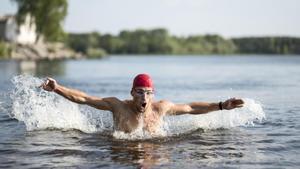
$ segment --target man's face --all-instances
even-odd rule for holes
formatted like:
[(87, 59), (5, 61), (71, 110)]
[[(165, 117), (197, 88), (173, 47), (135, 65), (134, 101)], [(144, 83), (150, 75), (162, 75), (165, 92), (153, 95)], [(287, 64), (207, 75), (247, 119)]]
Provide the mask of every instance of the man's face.
[(131, 93), (133, 97), (133, 100), (137, 107), (139, 111), (144, 112), (151, 104), (153, 99), (154, 93), (153, 94), (153, 89), (148, 87), (137, 87), (132, 89)]

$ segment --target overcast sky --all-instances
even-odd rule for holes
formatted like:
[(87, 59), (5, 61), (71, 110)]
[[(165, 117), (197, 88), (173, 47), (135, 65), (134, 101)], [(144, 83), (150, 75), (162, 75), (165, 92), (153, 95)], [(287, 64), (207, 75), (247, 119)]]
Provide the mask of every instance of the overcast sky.
[[(65, 18), (64, 27), (67, 32), (82, 32), (97, 31), (101, 33), (108, 33), (117, 34), (121, 30), (131, 30), (139, 28), (150, 29), (159, 27), (168, 29), (171, 34), (178, 35), (189, 35), (213, 33), (228, 37), (255, 36), (265, 36), (269, 35), (282, 36), (295, 36), (300, 37), (300, 0), (85, 0), (69, 0), (68, 16)], [(16, 12), (16, 6), (8, 0), (0, 0), (0, 15)]]

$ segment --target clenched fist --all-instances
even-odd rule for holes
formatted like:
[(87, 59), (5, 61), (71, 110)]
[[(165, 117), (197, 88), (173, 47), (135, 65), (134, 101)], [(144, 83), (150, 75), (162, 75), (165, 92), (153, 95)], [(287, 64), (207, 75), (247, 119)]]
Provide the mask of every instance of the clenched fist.
[(39, 87), (42, 87), (44, 90), (49, 91), (54, 91), (57, 87), (58, 84), (57, 83), (55, 79), (51, 78), (48, 77), (45, 81), (45, 82), (40, 85)]

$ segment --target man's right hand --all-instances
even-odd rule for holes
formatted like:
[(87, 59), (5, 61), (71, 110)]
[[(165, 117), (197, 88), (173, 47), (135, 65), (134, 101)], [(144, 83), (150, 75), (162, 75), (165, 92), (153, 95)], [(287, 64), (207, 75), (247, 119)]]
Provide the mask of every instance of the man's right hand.
[(56, 80), (48, 77), (44, 82), (45, 83), (43, 83), (38, 87), (42, 87), (44, 90), (49, 91), (53, 91), (57, 88), (58, 84), (57, 84)]

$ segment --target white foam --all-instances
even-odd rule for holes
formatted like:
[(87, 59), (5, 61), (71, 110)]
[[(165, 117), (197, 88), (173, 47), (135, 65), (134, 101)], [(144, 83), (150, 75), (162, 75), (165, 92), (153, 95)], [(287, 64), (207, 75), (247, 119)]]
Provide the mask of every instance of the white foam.
[(255, 121), (261, 122), (265, 118), (265, 114), (260, 104), (251, 99), (243, 98), (245, 105), (241, 108), (230, 110), (225, 110), (213, 112), (207, 114), (197, 115), (189, 115), (173, 116), (169, 116), (165, 117), (165, 127), (169, 129), (167, 130), (169, 134), (176, 133), (180, 134), (183, 133), (201, 128), (202, 129), (211, 129), (226, 128), (230, 128), (240, 126), (246, 126), (253, 125)]
[(37, 130), (50, 128), (63, 129), (63, 130), (76, 129), (89, 133), (94, 132), (102, 132), (105, 128), (103, 121), (105, 119), (111, 120), (108, 113), (99, 113), (100, 117), (93, 113), (90, 109), (71, 102), (56, 94), (52, 92), (48, 92), (38, 88), (42, 81), (43, 80), (26, 75), (21, 75), (13, 78), (14, 89), (10, 96), (12, 100), (13, 106), (12, 104), (11, 116), (16, 119), (25, 123), (27, 130)]
[[(75, 129), (88, 133), (108, 131), (112, 131), (113, 127), (113, 122), (111, 112), (101, 111), (73, 103), (58, 95), (52, 92), (48, 92), (37, 88), (42, 82), (42, 80), (38, 78), (26, 75), (21, 75), (13, 78), (14, 89), (11, 93), (10, 96), (12, 103), (10, 115), (14, 118), (25, 123), (27, 130), (40, 130), (50, 128), (66, 130)], [(129, 134), (119, 131), (111, 132), (115, 138), (124, 139), (147, 139), (153, 137), (169, 136), (189, 132), (201, 128), (206, 129), (229, 128), (239, 126), (255, 125), (252, 122), (264, 120), (265, 114), (260, 104), (251, 99), (244, 98), (245, 107), (228, 111), (219, 111), (201, 115), (185, 115), (164, 117), (164, 122), (158, 135), (154, 136), (142, 130), (142, 127)]]

